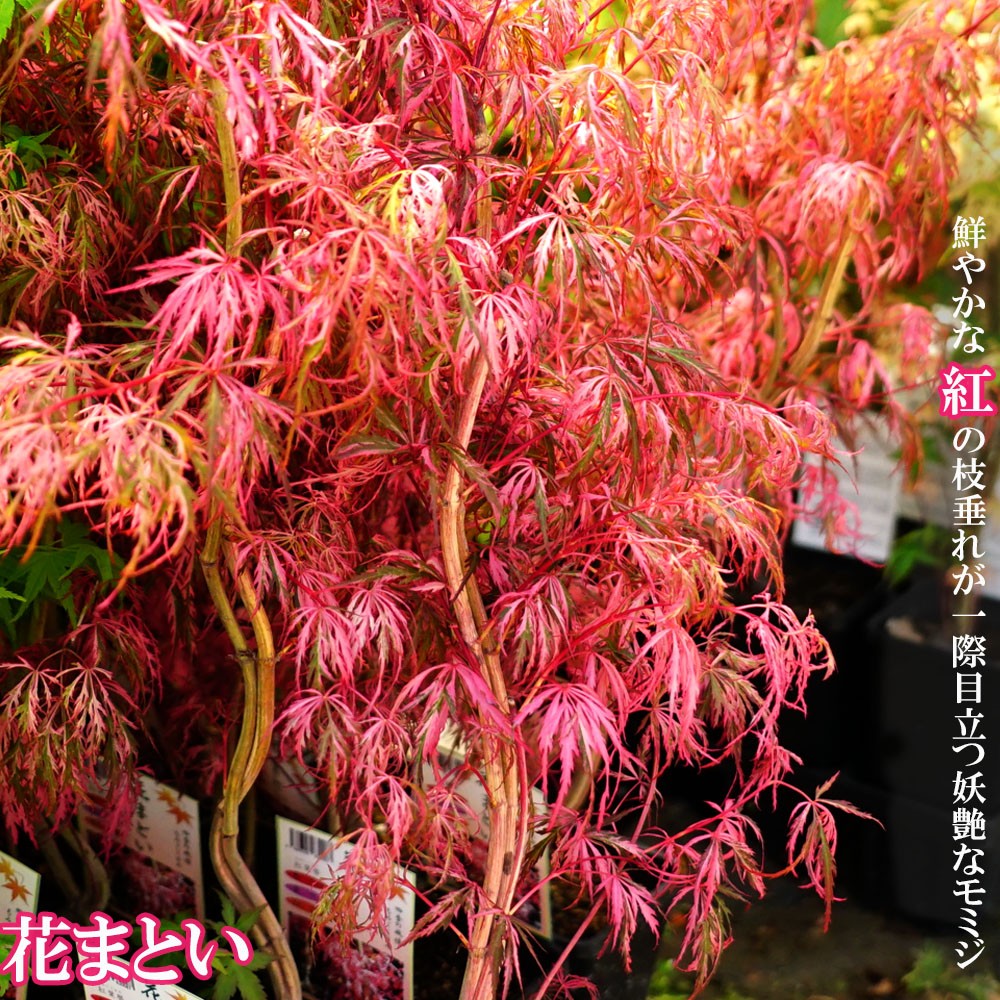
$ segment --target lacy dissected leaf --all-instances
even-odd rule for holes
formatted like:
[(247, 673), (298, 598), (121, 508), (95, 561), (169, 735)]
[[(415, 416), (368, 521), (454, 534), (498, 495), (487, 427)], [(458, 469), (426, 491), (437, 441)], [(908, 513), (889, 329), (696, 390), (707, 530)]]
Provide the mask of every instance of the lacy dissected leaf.
[[(780, 554), (790, 517), (806, 509), (841, 527), (848, 513), (835, 488), (833, 444), (877, 409), (913, 459), (912, 419), (896, 390), (925, 376), (941, 330), (905, 286), (938, 261), (958, 133), (975, 118), (978, 81), (996, 78), (996, 15), (951, 2), (901, 8), (878, 30), (823, 47), (838, 36), (796, 0), (628, 0), (591, 8), (571, 0), (516, 4), (456, 0), (350, 0), (329, 6), (294, 0), (50, 4), (35, 26), (13, 20), (23, 0), (0, 0), (0, 32), (13, 56), (0, 84), (0, 221), (7, 267), (0, 279), (0, 745), (2, 810), (12, 832), (70, 818), (101, 762), (128, 785), (140, 742), (204, 792), (228, 775), (245, 699), (274, 654), (275, 752), (296, 760), (325, 793), (319, 809), (358, 846), (322, 905), (333, 926), (320, 957), (347, 995), (385, 996), (393, 969), (352, 944), (362, 906), (366, 933), (379, 930), (402, 863), (423, 871), (438, 892), (421, 931), (449, 925), (493, 959), (471, 991), (511, 989), (520, 970), (521, 905), (539, 893), (534, 864), (548, 848), (555, 880), (608, 920), (618, 946), (667, 910), (686, 917), (683, 957), (705, 978), (729, 939), (728, 902), (762, 891), (761, 846), (750, 812), (789, 788), (796, 759), (781, 743), (782, 713), (804, 709), (807, 680), (833, 666), (815, 621), (785, 607)], [(790, 860), (829, 901), (833, 893), (836, 802), (821, 789), (792, 812)], [(733, 767), (733, 786), (706, 819), (669, 831), (659, 807), (674, 768)], [(256, 996), (252, 971), (234, 971), (219, 994)], [(548, 985), (568, 991), (579, 984), (556, 968)], [(142, 731), (150, 704), (162, 733)]]

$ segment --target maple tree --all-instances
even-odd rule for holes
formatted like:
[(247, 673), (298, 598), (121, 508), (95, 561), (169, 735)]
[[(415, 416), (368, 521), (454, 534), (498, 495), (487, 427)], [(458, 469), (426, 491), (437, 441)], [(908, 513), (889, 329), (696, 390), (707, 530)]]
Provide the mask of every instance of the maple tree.
[[(924, 310), (892, 300), (892, 285), (933, 264), (953, 163), (947, 136), (975, 111), (974, 56), (997, 41), (989, 3), (916, 7), (884, 34), (825, 50), (812, 40), (809, 5), (785, 0), (616, 0), (602, 5), (494, 0), (163, 0), (58, 0), (9, 26), (0, 89), (0, 218), (5, 264), (0, 286), (0, 496), (5, 659), (0, 676), (0, 737), (2, 810), (9, 830), (44, 836), (78, 811), (100, 769), (122, 791), (132, 786), (139, 739), (172, 748), (221, 798), (211, 837), (216, 874), (240, 913), (263, 910), (255, 929), (279, 997), (297, 997), (298, 979), (276, 919), (238, 850), (239, 810), (275, 741), (319, 775), (355, 852), (326, 913), (353, 932), (360, 898), (376, 923), (400, 862), (429, 874), (442, 890), (421, 931), (452, 924), (469, 942), (463, 1000), (492, 998), (518, 974), (519, 908), (540, 889), (528, 876), (537, 842), (549, 847), (555, 877), (572, 877), (625, 951), (639, 923), (657, 928), (663, 907), (686, 914), (682, 953), (704, 979), (728, 939), (726, 897), (764, 892), (758, 834), (747, 810), (787, 783), (794, 760), (778, 740), (781, 711), (802, 708), (808, 676), (831, 666), (823, 637), (783, 605), (779, 546), (798, 488), (815, 505), (800, 459), (808, 452), (831, 458), (831, 429), (875, 405), (904, 432), (908, 417), (889, 392), (900, 381), (873, 346), (879, 327), (899, 338), (908, 369), (926, 360), (935, 325)], [(670, 766), (711, 767), (728, 758), (739, 765), (729, 797), (684, 831), (658, 825), (659, 779)], [(831, 901), (835, 836), (826, 786), (803, 800), (790, 821), (789, 862)], [(488, 853), (476, 860), (456, 783), (478, 773), (490, 798)], [(417, 777), (448, 726), (463, 735), (470, 759), (428, 788)], [(530, 788), (546, 794), (547, 815), (532, 815)]]

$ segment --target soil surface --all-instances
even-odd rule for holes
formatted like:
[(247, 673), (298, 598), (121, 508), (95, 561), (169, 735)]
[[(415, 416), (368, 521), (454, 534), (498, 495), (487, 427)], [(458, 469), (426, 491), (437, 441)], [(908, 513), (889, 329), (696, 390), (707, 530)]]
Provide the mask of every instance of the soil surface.
[[(1000, 1000), (1000, 991), (986, 989), (981, 995), (945, 989), (908, 992), (902, 980), (928, 946), (935, 946), (952, 962), (957, 938), (956, 932), (916, 926), (899, 918), (870, 911), (848, 901), (835, 904), (830, 929), (823, 933), (823, 903), (788, 879), (771, 886), (767, 896), (733, 916), (733, 943), (723, 956), (716, 976), (702, 995), (707, 1000), (869, 1000), (880, 997), (960, 997), (980, 995), (986, 1000)], [(1000, 936), (994, 932), (985, 953), (967, 971), (978, 976), (996, 971), (995, 965), (1000, 959)]]

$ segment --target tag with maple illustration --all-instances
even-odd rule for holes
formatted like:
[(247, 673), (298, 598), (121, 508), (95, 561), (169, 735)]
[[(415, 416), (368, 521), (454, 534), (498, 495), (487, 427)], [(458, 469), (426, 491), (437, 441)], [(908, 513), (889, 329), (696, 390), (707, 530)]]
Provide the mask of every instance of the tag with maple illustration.
[[(541, 889), (517, 915), (523, 922), (537, 929), (545, 937), (552, 938), (552, 908), (550, 883), (548, 879), (550, 867), (549, 853), (547, 849), (539, 857), (534, 867), (534, 875), (541, 884)], [(489, 797), (485, 786), (476, 774), (471, 773), (456, 783), (454, 792), (465, 800), (475, 815), (478, 824), (469, 831), (475, 845), (480, 847), (484, 863), (489, 836)], [(466, 748), (458, 732), (447, 726), (437, 747), (438, 769), (428, 762), (423, 763), (422, 776), (425, 787), (430, 787), (436, 783), (449, 771), (465, 762)], [(543, 817), (548, 809), (542, 789), (534, 787), (530, 790), (534, 816)], [(533, 837), (533, 844), (541, 839), (537, 832)]]
[(40, 874), (0, 851), (0, 922), (6, 923), (12, 921), (19, 911), (36, 911)]
[(201, 919), (205, 917), (204, 886), (201, 865), (201, 850), (198, 805), (196, 800), (143, 775), (132, 826), (126, 844), (135, 856), (134, 875), (138, 886), (143, 874), (156, 876), (157, 894), (164, 897), (155, 909), (150, 905), (148, 896), (141, 897), (144, 907), (159, 915), (191, 910)]
[[(385, 902), (384, 919), (386, 934), (363, 931), (354, 935), (353, 949), (348, 957), (338, 950), (334, 941), (324, 942), (322, 932), (314, 938), (311, 929), (311, 916), (324, 891), (338, 878), (338, 870), (351, 856), (356, 846), (342, 843), (339, 838), (279, 816), (276, 820), (279, 876), (279, 912), (294, 954), (303, 971), (304, 983), (319, 1000), (333, 998), (341, 984), (367, 982), (383, 1000), (413, 1000), (413, 943), (403, 943), (415, 924), (415, 894), (400, 883), (416, 884), (415, 874), (399, 866), (394, 866), (397, 883)], [(369, 916), (366, 900), (357, 901), (357, 923), (364, 924)]]
[(123, 983), (112, 979), (98, 986), (83, 985), (85, 1000), (203, 1000), (199, 996), (176, 985), (162, 985), (144, 984), (129, 980)]
[[(147, 776), (141, 774), (135, 810), (130, 828), (112, 867), (114, 900), (123, 913), (130, 916), (145, 911), (162, 918), (187, 912), (203, 920), (205, 916), (204, 888), (198, 804), (197, 800)], [(100, 829), (99, 810), (89, 807), (85, 812), (85, 819), (92, 833)]]
[[(40, 874), (8, 855), (0, 851), (0, 922), (5, 924), (13, 922), (19, 912), (25, 911), (36, 912), (40, 880)], [(0, 996), (5, 1000), (19, 995), (19, 991), (10, 985), (9, 976), (0, 975)], [(0, 962), (5, 958), (14, 942), (13, 935), (0, 935)]]

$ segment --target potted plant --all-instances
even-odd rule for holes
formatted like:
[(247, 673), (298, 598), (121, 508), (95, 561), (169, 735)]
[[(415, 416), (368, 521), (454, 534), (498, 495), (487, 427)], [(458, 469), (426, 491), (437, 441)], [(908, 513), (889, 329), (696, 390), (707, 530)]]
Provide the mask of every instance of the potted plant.
[[(97, 757), (112, 758), (127, 789), (141, 737), (148, 753), (191, 749), (221, 794), (211, 836), (216, 876), (239, 913), (261, 912), (253, 928), (278, 997), (295, 1000), (301, 986), (280, 926), (240, 850), (240, 811), (277, 739), (322, 780), (334, 825), (354, 850), (323, 902), (324, 921), (345, 939), (379, 925), (402, 863), (441, 886), (417, 932), (451, 928), (468, 948), (462, 1000), (491, 999), (519, 975), (520, 910), (540, 889), (529, 877), (537, 850), (551, 851), (553, 878), (571, 878), (587, 904), (582, 926), (604, 909), (612, 943), (625, 949), (642, 924), (655, 931), (663, 908), (686, 915), (683, 956), (703, 981), (728, 938), (727, 898), (764, 891), (750, 806), (787, 785), (793, 759), (779, 742), (778, 717), (829, 662), (823, 637), (781, 603), (779, 542), (805, 451), (831, 456), (822, 395), (853, 412), (869, 401), (879, 361), (862, 336), (886, 282), (918, 261), (925, 214), (938, 204), (949, 164), (941, 124), (964, 117), (969, 55), (962, 32), (918, 16), (866, 50), (807, 54), (809, 26), (799, 12), (615, 6), (465, 4), (158, 3), (53, 6), (10, 27), (1, 101), (8, 133), (0, 214), (10, 238), (11, 269), (1, 288), (0, 544), (24, 566), (68, 534), (104, 549), (116, 568), (72, 630), (56, 615), (29, 645), (10, 644), (0, 682), (0, 750), (45, 789), (29, 799), (10, 781), (0, 784), (4, 813), (14, 831), (65, 822), (85, 800)], [(673, 763), (708, 769), (727, 758), (741, 765), (729, 794), (683, 830), (657, 823), (658, 778)], [(835, 808), (825, 784), (793, 810), (788, 859), (831, 904)], [(490, 836), (484, 858), (473, 855), (458, 785), (473, 770), (486, 788)], [(467, 742), (468, 760), (429, 789), (418, 776), (449, 725)], [(865, 82), (888, 58), (903, 95), (885, 115), (883, 77)], [(53, 741), (70, 748), (50, 775), (40, 761)], [(538, 989), (573, 986), (556, 961)], [(209, 725), (187, 728), (188, 706), (208, 704)], [(789, 121), (815, 144), (784, 146)], [(930, 79), (911, 53), (938, 52)], [(830, 73), (846, 103), (829, 114)], [(861, 305), (845, 306), (852, 265)], [(88, 589), (79, 565), (60, 580)], [(528, 807), (537, 786), (546, 812)]]

